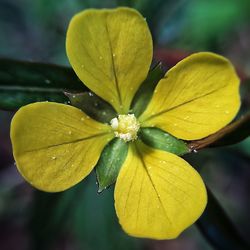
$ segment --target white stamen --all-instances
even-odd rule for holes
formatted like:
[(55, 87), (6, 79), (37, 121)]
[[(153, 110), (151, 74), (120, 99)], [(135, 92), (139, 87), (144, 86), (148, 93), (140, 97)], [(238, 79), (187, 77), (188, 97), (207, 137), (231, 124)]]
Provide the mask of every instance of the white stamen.
[(129, 114), (127, 115), (120, 115), (116, 118), (113, 118), (110, 122), (111, 126), (114, 131), (115, 136), (120, 138), (127, 142), (130, 141), (136, 140), (137, 138), (137, 133), (140, 127), (140, 125), (135, 116), (133, 115), (135, 114)]

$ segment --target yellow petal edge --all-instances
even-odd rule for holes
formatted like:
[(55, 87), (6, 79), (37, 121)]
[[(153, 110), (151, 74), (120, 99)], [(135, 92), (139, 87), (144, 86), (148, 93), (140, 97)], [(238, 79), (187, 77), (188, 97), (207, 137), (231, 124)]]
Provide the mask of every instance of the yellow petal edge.
[(165, 77), (158, 83), (153, 96), (147, 108), (140, 118), (142, 126), (155, 126), (160, 128), (181, 139), (189, 140), (200, 139), (214, 133), (229, 123), (234, 118), (238, 111), (240, 106), (239, 84), (240, 82), (233, 66), (227, 59), (219, 55), (207, 52), (202, 52), (191, 55), (180, 62), (166, 73)]
[(110, 10), (106, 9), (99, 10), (93, 9), (83, 11), (73, 17), (69, 25), (66, 38), (66, 50), (70, 63), (80, 80), (94, 92), (113, 106), (119, 114), (127, 113), (129, 109), (131, 101), (139, 86), (146, 77), (149, 70), (152, 59), (153, 48), (151, 35), (145, 19), (135, 10), (124, 7)]
[(196, 221), (203, 212), (207, 202), (207, 195), (205, 186), (199, 174), (185, 161), (181, 158), (173, 154), (163, 151), (152, 149), (140, 142), (130, 146), (129, 152), (126, 160), (120, 171), (115, 188), (115, 206), (119, 221), (124, 230), (130, 235), (138, 237), (157, 239), (171, 239), (175, 238), (185, 229)]
[(49, 192), (56, 192), (64, 190), (76, 184), (89, 174), (94, 167), (98, 160), (102, 150), (112, 137), (109, 126), (95, 121), (90, 118), (80, 110), (71, 106), (61, 104), (45, 102), (30, 104), (18, 110), (13, 119), (11, 125), (11, 137), (13, 152), (17, 167), (22, 176), (32, 185), (38, 189)]

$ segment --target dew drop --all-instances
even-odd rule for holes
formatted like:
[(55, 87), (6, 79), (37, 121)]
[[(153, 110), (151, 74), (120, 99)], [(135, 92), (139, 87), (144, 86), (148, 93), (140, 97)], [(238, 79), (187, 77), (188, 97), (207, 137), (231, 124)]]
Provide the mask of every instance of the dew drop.
[(154, 90), (154, 93), (157, 93), (158, 91), (159, 90)]
[(117, 56), (115, 55), (117, 54), (113, 53), (113, 57)]
[(197, 153), (199, 152), (195, 149), (193, 149), (194, 154), (195, 153)]
[(72, 98), (75, 98), (77, 96), (73, 95)]
[(227, 110), (224, 112), (227, 114), (229, 114), (229, 111)]
[(46, 79), (45, 82), (46, 84), (50, 84), (52, 82), (48, 79)]
[(88, 96), (93, 96), (93, 93), (91, 92), (87, 93), (90, 95)]
[(83, 116), (80, 120), (83, 121), (85, 120)]
[(149, 166), (148, 169), (151, 169), (153, 167)]
[(71, 135), (72, 133), (72, 131), (68, 131), (68, 134)]
[(173, 124), (176, 128), (177, 124), (176, 123)]
[(52, 156), (51, 159), (54, 160), (56, 159), (56, 156)]

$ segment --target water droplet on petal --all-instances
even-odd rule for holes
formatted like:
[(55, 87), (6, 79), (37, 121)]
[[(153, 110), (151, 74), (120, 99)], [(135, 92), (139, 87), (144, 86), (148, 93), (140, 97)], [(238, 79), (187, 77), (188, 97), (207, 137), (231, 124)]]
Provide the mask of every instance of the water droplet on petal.
[(81, 119), (81, 121), (84, 121), (85, 120), (83, 116)]
[(50, 84), (52, 82), (48, 79), (46, 79), (45, 82), (46, 84)]
[(117, 56), (115, 55), (117, 54), (113, 53), (113, 57)]
[(224, 112), (227, 114), (231, 113), (227, 110)]
[(68, 134), (71, 135), (72, 133), (72, 131), (68, 131)]
[(51, 159), (54, 160), (56, 159), (56, 156), (52, 156)]
[(90, 95), (88, 96), (93, 96), (93, 93), (91, 92), (87, 93)]

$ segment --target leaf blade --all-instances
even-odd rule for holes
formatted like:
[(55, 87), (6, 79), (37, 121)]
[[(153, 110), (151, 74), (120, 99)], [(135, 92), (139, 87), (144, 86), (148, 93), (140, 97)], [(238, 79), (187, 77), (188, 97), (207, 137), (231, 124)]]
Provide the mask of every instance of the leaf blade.
[(79, 80), (72, 69), (67, 67), (49, 64), (23, 61), (17, 61), (10, 59), (0, 59), (0, 108), (7, 110), (15, 110), (27, 104), (39, 101), (53, 101), (62, 103), (66, 103), (67, 99), (63, 93), (63, 90), (69, 90), (81, 92), (88, 90)]

